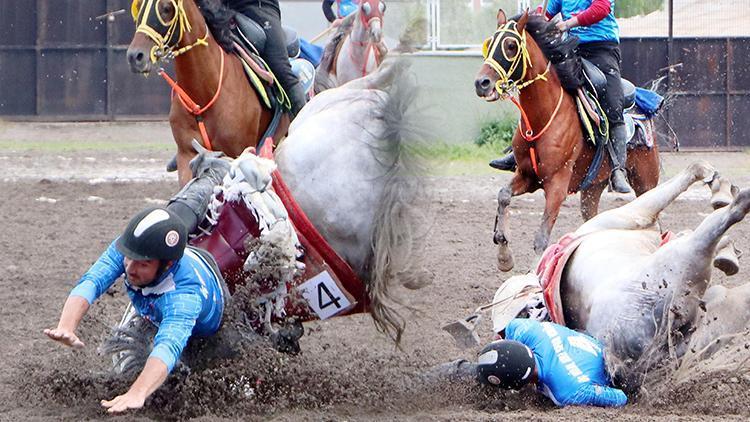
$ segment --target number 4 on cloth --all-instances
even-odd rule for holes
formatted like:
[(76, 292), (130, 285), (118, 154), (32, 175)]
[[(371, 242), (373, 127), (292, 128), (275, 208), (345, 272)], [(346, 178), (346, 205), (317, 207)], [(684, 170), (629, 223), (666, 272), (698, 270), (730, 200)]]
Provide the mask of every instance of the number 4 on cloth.
[(350, 308), (353, 304), (346, 293), (340, 287), (326, 270), (297, 287), (298, 288), (310, 307), (322, 321)]

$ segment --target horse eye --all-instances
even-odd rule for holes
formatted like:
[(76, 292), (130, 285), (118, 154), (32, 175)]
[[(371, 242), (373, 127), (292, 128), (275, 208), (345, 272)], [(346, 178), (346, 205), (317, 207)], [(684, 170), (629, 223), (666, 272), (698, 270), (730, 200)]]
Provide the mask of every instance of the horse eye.
[(159, 12), (163, 19), (166, 21), (170, 20), (175, 11), (174, 4), (170, 1), (166, 2), (160, 2), (159, 5)]
[(384, 2), (380, 2), (379, 5), (379, 9), (381, 14), (385, 12), (386, 8), (386, 4)]
[(362, 8), (363, 12), (367, 15), (369, 16), (371, 14), (372, 10), (372, 8), (370, 4), (368, 3), (363, 3)]

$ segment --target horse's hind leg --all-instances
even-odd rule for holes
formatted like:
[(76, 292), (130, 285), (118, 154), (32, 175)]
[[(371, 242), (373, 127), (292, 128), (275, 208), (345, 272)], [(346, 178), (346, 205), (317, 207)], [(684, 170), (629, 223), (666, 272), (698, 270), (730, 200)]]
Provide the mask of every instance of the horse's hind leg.
[(498, 245), (498, 266), (501, 271), (506, 272), (512, 270), (514, 266), (512, 251), (509, 245), (507, 235), (509, 231), (508, 222), (511, 197), (532, 191), (533, 182), (529, 177), (516, 172), (508, 185), (501, 188), (498, 193), (498, 205), (493, 238), (493, 242)]
[(642, 229), (650, 227), (655, 223), (659, 213), (691, 185), (697, 181), (702, 180), (709, 183), (717, 173), (715, 169), (705, 161), (701, 161), (692, 164), (686, 169), (662, 184), (644, 193), (629, 203), (617, 208), (605, 211), (585, 223), (576, 231), (577, 236), (592, 232), (607, 229)]

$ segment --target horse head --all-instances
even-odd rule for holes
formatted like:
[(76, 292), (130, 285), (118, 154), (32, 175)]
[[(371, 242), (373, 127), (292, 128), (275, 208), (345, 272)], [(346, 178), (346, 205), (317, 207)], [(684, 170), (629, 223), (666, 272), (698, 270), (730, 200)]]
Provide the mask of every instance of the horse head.
[[(135, 73), (149, 73), (153, 66), (164, 60), (169, 60), (177, 55), (185, 52), (196, 45), (206, 45), (208, 30), (203, 38), (199, 38), (187, 46), (183, 47), (176, 51), (174, 49), (181, 46), (186, 34), (190, 33), (192, 29), (189, 16), (195, 16), (193, 9), (197, 12), (197, 7), (192, 1), (176, 0), (133, 0), (131, 7), (131, 14), (136, 25), (136, 30), (127, 51), (127, 56), (131, 69)], [(193, 8), (187, 11), (186, 7)]]
[(358, 14), (360, 20), (362, 24), (366, 28), (369, 38), (372, 43), (379, 43), (382, 39), (382, 32), (383, 18), (386, 8), (386, 4), (381, 0), (362, 0), (359, 5)]
[(482, 50), (484, 62), (475, 80), (475, 88), (478, 96), (490, 102), (495, 101), (515, 88), (524, 80), (530, 60), (526, 42), (526, 35), (525, 27), (529, 16), (527, 11), (516, 20), (508, 20), (504, 11), (500, 9), (497, 16), (497, 29), (492, 36), (484, 41)]

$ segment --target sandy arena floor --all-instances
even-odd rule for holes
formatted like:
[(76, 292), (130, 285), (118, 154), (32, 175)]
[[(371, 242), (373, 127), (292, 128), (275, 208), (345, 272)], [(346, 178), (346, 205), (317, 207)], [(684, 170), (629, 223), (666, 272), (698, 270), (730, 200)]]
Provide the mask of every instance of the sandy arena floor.
[[(489, 393), (472, 385), (423, 386), (414, 375), (429, 366), (477, 352), (459, 350), (440, 325), (471, 313), (477, 305), (490, 301), (495, 290), (507, 276), (496, 269), (492, 230), (496, 189), (509, 175), (488, 175), (428, 177), (427, 183), (433, 196), (429, 204), (435, 217), (424, 264), (435, 275), (432, 285), (418, 292), (405, 292), (403, 299), (416, 310), (411, 312), (402, 351), (395, 350), (392, 344), (375, 330), (368, 316), (355, 316), (307, 324), (300, 356), (284, 356), (261, 347), (251, 359), (181, 375), (181, 384), (169, 383), (142, 411), (126, 415), (118, 420), (176, 419), (311, 420), (486, 420), (518, 418), (578, 420), (582, 418), (643, 420), (666, 416), (697, 420), (733, 418), (747, 420), (750, 378), (715, 379), (681, 390), (677, 396), (645, 399), (618, 410), (583, 408), (557, 409), (532, 394)], [(0, 325), (0, 420), (73, 420), (106, 418), (98, 403), (125, 391), (127, 384), (105, 375), (106, 360), (95, 351), (109, 328), (117, 321), (127, 300), (121, 283), (101, 298), (84, 321), (80, 334), (87, 347), (78, 353), (59, 347), (44, 337), (41, 330), (55, 325), (68, 291), (135, 212), (148, 205), (166, 200), (176, 191), (176, 180), (161, 169), (171, 153), (161, 139), (158, 146), (133, 149), (114, 155), (102, 150), (73, 152), (48, 148), (8, 148), (0, 153), (0, 213), (5, 224), (0, 240)], [(531, 244), (541, 213), (544, 196), (536, 194), (515, 199), (512, 210), (512, 245), (516, 254), (516, 273), (525, 272), (536, 263)], [(747, 153), (727, 154), (665, 154), (664, 171), (669, 176), (693, 159), (706, 158), (743, 188), (750, 186)], [(664, 212), (662, 222), (673, 230), (695, 227), (710, 211), (707, 189), (692, 189)], [(552, 238), (557, 238), (582, 223), (575, 196), (564, 205)], [(746, 220), (730, 231), (739, 248), (750, 252), (750, 225)], [(717, 274), (714, 282), (733, 284), (747, 282), (749, 271), (746, 267), (730, 280)], [(255, 390), (236, 393), (231, 383), (244, 375)], [(622, 199), (606, 194), (602, 206), (607, 209), (622, 204)], [(489, 339), (489, 324), (479, 328), (484, 339)]]

